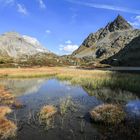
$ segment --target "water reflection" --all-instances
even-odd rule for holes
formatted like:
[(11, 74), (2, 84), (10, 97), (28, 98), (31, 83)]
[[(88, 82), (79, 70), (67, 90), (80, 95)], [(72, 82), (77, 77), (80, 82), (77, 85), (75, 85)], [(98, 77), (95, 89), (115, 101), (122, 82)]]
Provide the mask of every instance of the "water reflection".
[(140, 100), (135, 100), (128, 102), (126, 105), (126, 110), (129, 115), (129, 117), (133, 118), (140, 119)]
[[(88, 113), (91, 109), (98, 105), (102, 104), (103, 102), (108, 103), (123, 103), (123, 105), (127, 103), (126, 107), (131, 114), (137, 114), (140, 118), (140, 102), (137, 96), (132, 93), (124, 91), (107, 89), (91, 90), (84, 89), (80, 86), (73, 86), (68, 82), (62, 82), (55, 79), (17, 79), (12, 80), (10, 79), (0, 80), (0, 85), (4, 85), (23, 102), (27, 106), (24, 108), (19, 110), (15, 110), (16, 117), (19, 121), (22, 128), (20, 132), (19, 132), (17, 136), (19, 140), (23, 140), (32, 139), (37, 140), (39, 139), (44, 140), (49, 139), (53, 140), (72, 139), (91, 140), (101, 138), (105, 139), (110, 139), (114, 138), (119, 139), (123, 139), (122, 136), (123, 135), (127, 138), (129, 138), (129, 134), (132, 134), (131, 129), (136, 132), (140, 132), (139, 130), (133, 129), (131, 124), (128, 128), (124, 123), (114, 127), (95, 124), (96, 123), (91, 123)], [(40, 125), (38, 117), (38, 113), (43, 105), (54, 105), (59, 110), (63, 109), (67, 109), (66, 111), (66, 115), (63, 115), (64, 117), (60, 115), (62, 111), (59, 111), (55, 118), (51, 123), (50, 119), (47, 123), (47, 131), (44, 131), (44, 126)], [(70, 96), (72, 101), (62, 102), (64, 100)], [(140, 133), (134, 134), (136, 136), (139, 138)], [(68, 102), (69, 107), (66, 107), (67, 102)], [(73, 109), (73, 104), (76, 109)]]
[(98, 89), (96, 90), (92, 90), (84, 88), (90, 96), (93, 96), (100, 100), (101, 100), (106, 103), (121, 104), (122, 104), (122, 105), (127, 103), (128, 102), (132, 100), (134, 100), (138, 99), (137, 95), (134, 94), (130, 92), (121, 90), (119, 89), (113, 90), (109, 88)]
[(16, 96), (20, 96), (30, 94), (35, 93), (39, 90), (41, 86), (44, 82), (45, 81), (47, 80), (43, 79), (16, 79), (18, 80), (14, 79), (15, 80), (11, 79), (6, 79), (4, 80), (0, 80), (0, 85), (3, 85)]

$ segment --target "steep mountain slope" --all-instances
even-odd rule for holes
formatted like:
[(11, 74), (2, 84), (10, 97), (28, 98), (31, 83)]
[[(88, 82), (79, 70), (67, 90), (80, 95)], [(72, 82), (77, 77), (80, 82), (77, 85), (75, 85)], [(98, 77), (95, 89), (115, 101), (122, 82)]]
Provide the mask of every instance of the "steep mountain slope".
[(139, 36), (140, 36), (140, 30), (136, 29), (133, 29), (133, 28), (122, 16), (118, 15), (116, 19), (112, 22), (107, 24), (105, 28), (102, 28), (95, 33), (91, 33), (84, 41), (81, 46), (77, 50), (73, 52), (72, 56), (74, 56), (78, 58), (92, 58), (92, 60), (99, 61), (101, 61), (110, 57), (116, 54), (121, 50), (125, 48), (127, 44), (128, 44), (134, 39)]
[(25, 56), (25, 55), (28, 56), (36, 54), (41, 52), (44, 53), (49, 53), (49, 51), (47, 49), (43, 48), (41, 44), (37, 41), (37, 39), (27, 36), (23, 36), (15, 32), (7, 32), (9, 33), (2, 34), (0, 37), (0, 56), (7, 56), (15, 58)]
[(140, 66), (140, 36), (139, 36), (135, 38), (121, 50), (116, 54), (111, 57), (107, 58), (107, 59), (102, 61), (101, 63), (104, 63), (116, 66)]

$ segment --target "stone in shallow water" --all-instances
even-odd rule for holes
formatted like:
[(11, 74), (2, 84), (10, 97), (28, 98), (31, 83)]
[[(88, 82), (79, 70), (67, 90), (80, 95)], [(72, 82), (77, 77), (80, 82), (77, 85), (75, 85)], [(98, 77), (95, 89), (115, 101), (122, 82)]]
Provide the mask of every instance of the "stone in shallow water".
[(135, 101), (131, 101), (126, 104), (126, 111), (131, 119), (132, 118), (140, 119), (140, 100), (133, 100)]

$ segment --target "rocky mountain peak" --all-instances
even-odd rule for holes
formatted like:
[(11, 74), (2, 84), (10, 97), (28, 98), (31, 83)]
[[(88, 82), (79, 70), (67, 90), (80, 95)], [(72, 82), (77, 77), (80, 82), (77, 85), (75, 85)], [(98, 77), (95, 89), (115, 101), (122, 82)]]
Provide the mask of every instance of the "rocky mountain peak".
[(110, 57), (117, 53), (122, 49), (134, 39), (139, 36), (140, 36), (140, 30), (133, 29), (133, 28), (122, 16), (118, 15), (115, 19), (114, 21), (110, 22), (103, 28), (94, 33), (91, 33), (83, 42), (79, 48), (75, 51), (74, 51), (72, 55), (78, 58), (85, 58), (90, 57), (98, 61), (99, 59), (103, 59), (102, 60)]
[(126, 30), (134, 28), (120, 15), (118, 15), (116, 19), (112, 22), (108, 24), (105, 28), (106, 29), (110, 31), (111, 32), (113, 32), (117, 30)]
[(24, 35), (20, 35), (19, 33), (15, 32), (8, 32), (6, 33), (5, 33), (1, 35), (0, 36), (0, 55), (6, 55), (14, 58), (23, 56), (27, 56), (28, 54), (28, 56), (33, 55), (39, 53), (50, 53), (50, 51), (49, 51), (41, 45), (41, 44), (36, 38)]

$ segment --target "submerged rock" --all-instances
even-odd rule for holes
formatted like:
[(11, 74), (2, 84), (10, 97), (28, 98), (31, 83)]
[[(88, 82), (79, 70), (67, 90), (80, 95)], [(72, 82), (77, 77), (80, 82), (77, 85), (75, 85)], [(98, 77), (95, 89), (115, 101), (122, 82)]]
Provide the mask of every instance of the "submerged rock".
[(100, 105), (92, 109), (90, 112), (91, 120), (92, 118), (95, 122), (99, 122), (113, 124), (117, 124), (121, 122), (125, 119), (125, 114), (123, 110), (120, 106), (111, 104), (102, 104), (104, 105)]

